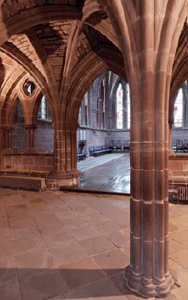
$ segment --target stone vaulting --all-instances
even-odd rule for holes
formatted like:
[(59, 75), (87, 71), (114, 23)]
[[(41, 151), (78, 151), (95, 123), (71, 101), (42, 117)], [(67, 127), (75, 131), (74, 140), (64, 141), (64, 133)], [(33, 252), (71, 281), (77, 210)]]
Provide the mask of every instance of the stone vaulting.
[[(97, 77), (108, 70), (117, 74), (130, 84), (131, 102), (131, 128), (130, 132), (131, 146), (130, 156), (131, 160), (131, 198), (130, 202), (131, 220), (130, 238), (131, 242), (130, 264), (125, 271), (125, 281), (129, 288), (146, 297), (156, 296), (161, 297), (170, 292), (173, 282), (168, 265), (168, 186), (169, 142), (173, 102), (177, 91), (187, 79), (188, 61), (188, 47), (187, 0), (32, 0), (1, 0), (0, 19), (0, 168), (4, 171), (7, 154), (11, 155), (11, 136), (14, 125), (14, 114), (19, 99), (23, 107), (25, 126), (27, 132), (29, 149), (18, 157), (24, 160), (24, 165), (28, 167), (33, 154), (39, 166), (42, 160), (33, 153), (33, 138), (36, 127), (38, 110), (42, 95), (44, 95), (51, 110), (54, 133), (54, 153), (47, 159), (46, 171), (49, 162), (52, 171), (48, 177), (49, 184), (76, 185), (80, 176), (76, 164), (76, 131), (78, 127), (78, 113), (83, 96)], [(27, 94), (27, 82), (35, 84), (32, 94)]]

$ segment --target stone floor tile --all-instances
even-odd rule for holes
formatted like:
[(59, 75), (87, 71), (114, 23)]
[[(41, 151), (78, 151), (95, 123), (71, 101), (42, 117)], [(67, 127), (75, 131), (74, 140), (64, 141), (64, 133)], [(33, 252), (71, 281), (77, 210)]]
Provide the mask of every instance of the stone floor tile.
[(102, 279), (77, 289), (71, 293), (67, 294), (66, 295), (66, 299), (78, 299), (82, 300), (89, 299), (108, 300), (125, 300), (126, 298), (122, 294), (120, 290), (115, 286), (111, 280), (107, 279)]
[(73, 207), (75, 213), (80, 216), (88, 216), (93, 215), (97, 213), (98, 212), (89, 206), (83, 203), (82, 205), (72, 206), (70, 207)]
[(127, 255), (122, 251), (118, 249), (112, 251), (110, 251), (93, 257), (94, 260), (107, 275), (108, 276), (113, 275), (120, 272), (125, 266), (129, 264), (129, 259)]
[(0, 285), (0, 299), (5, 300), (22, 300), (22, 297), (20, 293), (20, 290), (17, 278), (14, 278), (14, 279), (7, 281), (4, 285)]
[(62, 300), (67, 299), (65, 295), (65, 294), (60, 293), (60, 294), (57, 295), (53, 297), (47, 298), (47, 300)]
[(124, 278), (123, 275), (124, 270), (114, 275), (110, 276), (110, 280), (114, 283), (114, 285), (118, 287), (118, 288), (121, 292), (126, 298), (124, 299), (129, 300), (143, 300), (143, 297), (139, 296), (131, 291), (130, 290), (125, 284)]
[[(54, 214), (46, 214), (44, 215), (40, 215), (35, 219), (36, 225), (37, 223), (37, 228), (39, 229), (41, 233), (46, 234), (59, 231), (60, 228), (62, 228), (66, 229), (64, 225), (66, 222), (65, 223), (63, 222), (68, 220), (64, 220), (60, 221)], [(82, 221), (83, 223), (83, 220)]]
[(49, 250), (53, 257), (55, 263), (58, 265), (68, 264), (73, 262), (78, 261), (86, 257), (87, 257), (87, 255), (84, 251), (79, 245), (76, 241), (68, 241), (67, 244), (67, 246), (61, 247), (55, 247), (49, 248)]
[(72, 231), (71, 230), (71, 234), (77, 241), (81, 241), (89, 238), (95, 237), (101, 235), (100, 231), (98, 230), (97, 230), (96, 226), (86, 223), (88, 224), (84, 224), (78, 228)]
[(188, 244), (188, 231), (186, 230), (181, 230), (183, 231), (178, 231), (171, 234), (171, 239), (177, 241), (181, 244), (185, 245), (186, 247)]
[(107, 235), (107, 238), (111, 241), (112, 241), (115, 246), (119, 248), (125, 247), (126, 246), (130, 244), (130, 232), (131, 231), (127, 230), (123, 232), (119, 231), (115, 232), (113, 232)]
[(169, 261), (169, 268), (173, 277), (174, 281), (176, 285), (177, 286), (181, 286), (185, 285), (188, 281), (188, 269), (186, 269), (172, 260), (170, 258)]
[(110, 233), (111, 232), (116, 232), (121, 229), (121, 227), (115, 223), (111, 221), (106, 221), (108, 222), (101, 222), (96, 224), (96, 227), (101, 234), (105, 234), (106, 235)]
[(13, 257), (13, 253), (12, 246), (11, 242), (7, 240), (0, 240), (0, 259), (3, 260), (7, 260)]
[(74, 219), (76, 216), (75, 212), (71, 210), (72, 209), (66, 207), (65, 211), (64, 209), (61, 211), (59, 211), (53, 214), (60, 220), (71, 219)]
[(99, 237), (94, 237), (89, 239), (85, 239), (85, 240), (79, 242), (79, 244), (84, 250), (88, 255), (95, 255), (99, 254), (112, 250), (116, 249), (113, 243), (110, 241), (104, 236), (97, 236)]
[(32, 251), (28, 251), (15, 256), (18, 270), (19, 277), (20, 276), (30, 273), (33, 273), (37, 270), (46, 268), (47, 269), (53, 269), (54, 267), (54, 261), (52, 256), (48, 251), (43, 248), (39, 248)]
[(38, 237), (36, 236), (40, 237), (40, 233), (36, 227), (31, 227), (33, 228), (23, 228), (15, 229), (11, 229), (10, 234), (11, 232), (11, 239), (12, 241), (19, 240), (27, 239), (29, 237)]
[(23, 300), (40, 300), (47, 299), (54, 296), (58, 295), (60, 293), (65, 293), (69, 290), (63, 278), (58, 270), (51, 270), (45, 269), (47, 270), (43, 270), (36, 272), (33, 274), (26, 275), (21, 278), (20, 279), (20, 285), (22, 296), (23, 296)]
[(62, 247), (66, 246), (67, 242), (69, 242), (73, 240), (72, 236), (63, 229), (60, 228), (59, 231), (46, 234), (42, 234), (42, 237), (44, 242), (48, 248), (58, 247)]
[[(125, 288), (121, 274), (125, 266), (129, 264), (130, 241), (129, 236), (129, 199), (123, 196), (67, 193), (42, 192), (38, 193), (32, 192), (8, 190), (1, 189), (0, 201), (0, 300), (3, 294), (3, 300), (20, 300), (17, 278), (19, 275), (19, 280), (27, 278), (27, 282), (23, 284), (26, 298), (27, 294), (26, 285), (31, 281), (34, 288), (38, 281), (34, 275), (47, 270), (47, 272), (58, 271), (58, 266), (65, 267), (64, 274), (72, 289), (64, 294), (65, 290), (58, 290), (55, 294), (44, 290), (44, 299), (83, 299), (108, 300), (112, 299), (135, 300), (140, 298)], [(182, 296), (178, 296), (178, 292), (187, 284), (188, 274), (187, 256), (188, 244), (187, 238), (188, 220), (187, 216), (188, 206), (170, 205), (170, 247), (169, 257), (170, 269), (176, 284), (176, 290), (164, 300), (180, 300)], [(95, 277), (96, 268), (92, 265), (91, 260), (95, 266), (97, 265), (101, 273), (108, 275), (108, 285), (104, 279), (98, 280)], [(109, 225), (108, 229), (100, 228), (99, 223)], [(120, 229), (115, 231), (109, 224), (115, 224)], [(89, 271), (90, 276), (83, 275), (78, 278), (77, 274), (85, 274)], [(31, 295), (38, 289), (30, 289)], [(12, 285), (14, 296), (9, 290)], [(99, 285), (102, 280), (102, 287)], [(40, 291), (39, 296), (43, 297)], [(59, 273), (63, 279), (63, 274)], [(43, 277), (42, 273), (39, 277)]]
[(16, 217), (14, 217), (10, 219), (9, 220), (10, 229), (16, 229), (31, 228), (35, 227), (35, 224), (32, 218), (27, 216), (22, 216), (24, 217), (18, 216)]
[(0, 245), (1, 243), (1, 242), (5, 241), (6, 242), (11, 240), (11, 232), (9, 228), (5, 229), (0, 229)]
[(9, 195), (6, 200), (6, 205), (8, 212), (9, 210), (9, 208), (21, 205), (24, 205), (25, 203), (25, 201), (23, 197), (22, 198), (22, 193), (20, 191), (16, 191), (18, 192), (14, 194), (16, 195), (12, 194), (14, 195)]
[(172, 298), (173, 296), (175, 300), (187, 300), (188, 298), (188, 284), (184, 285), (184, 286), (177, 289), (174, 289), (171, 293), (171, 295), (169, 295), (169, 300), (174, 299)]
[[(88, 188), (95, 190), (111, 191), (114, 192), (114, 191), (130, 193), (130, 159), (129, 154), (121, 154), (110, 154), (97, 158), (97, 160), (90, 160), (89, 163), (90, 166), (87, 166), (87, 169), (83, 168), (82, 176), (82, 180), (79, 187), (80, 190)], [(93, 164), (96, 166), (97, 162), (101, 160), (101, 164), (94, 168), (90, 169)], [(87, 160), (81, 165), (88, 164), (88, 160)], [(119, 158), (114, 159), (112, 157), (116, 155)], [(111, 161), (105, 161), (109, 159)], [(125, 172), (126, 169), (126, 174)]]
[(110, 219), (105, 216), (104, 215), (97, 212), (96, 213), (86, 217), (86, 219), (87, 219), (89, 223), (95, 224), (97, 223), (110, 221)]
[[(59, 227), (63, 229), (68, 232), (75, 231), (73, 230), (77, 230), (81, 227), (85, 225), (86, 227), (88, 224), (87, 219), (84, 218), (79, 216), (76, 216), (76, 217), (69, 219), (65, 219), (60, 221)], [(57, 232), (57, 229), (56, 230)]]
[(182, 243), (180, 243), (177, 241), (170, 238), (169, 243), (169, 257), (173, 257), (174, 253), (176, 253), (182, 250), (186, 249), (186, 245), (185, 247)]
[(41, 213), (39, 212), (44, 213), (46, 211), (47, 207), (46, 206), (46, 202), (45, 204), (42, 198), (40, 199), (36, 199), (35, 202), (30, 201), (31, 202), (27, 204), (29, 205), (27, 205), (29, 210), (32, 215), (35, 215), (37, 213)]
[(170, 234), (178, 230), (178, 226), (174, 223), (173, 222), (169, 222), (169, 234)]
[(112, 206), (121, 210), (124, 209), (128, 209), (129, 211), (129, 203), (125, 202), (123, 198), (122, 200), (122, 198), (118, 200), (117, 198), (119, 197), (117, 197), (115, 198), (114, 196), (114, 199), (111, 204)]
[(59, 269), (68, 286), (71, 290), (77, 289), (79, 287), (90, 283), (96, 281), (105, 277), (105, 275), (95, 263), (92, 259), (88, 257), (80, 261), (65, 265), (59, 266)]
[(188, 269), (188, 249), (182, 249), (184, 250), (180, 250), (179, 252), (176, 252), (171, 255), (171, 258), (175, 261), (180, 265), (183, 267)]
[(0, 229), (2, 230), (10, 228), (9, 227), (7, 216), (3, 214), (1, 214), (0, 217)]
[(10, 280), (14, 278), (17, 278), (17, 267), (16, 262), (14, 257), (11, 258), (6, 260), (0, 260), (0, 285), (4, 284)]
[(37, 249), (42, 251), (46, 248), (44, 243), (40, 236), (36, 235), (38, 236), (28, 236), (27, 239), (21, 239), (12, 241), (13, 248), (14, 252), (15, 255), (24, 254), (28, 252), (31, 252), (37, 250)]
[(7, 215), (9, 219), (18, 217), (19, 218), (29, 216), (26, 204), (22, 204), (18, 205), (13, 205), (8, 207), (7, 210)]

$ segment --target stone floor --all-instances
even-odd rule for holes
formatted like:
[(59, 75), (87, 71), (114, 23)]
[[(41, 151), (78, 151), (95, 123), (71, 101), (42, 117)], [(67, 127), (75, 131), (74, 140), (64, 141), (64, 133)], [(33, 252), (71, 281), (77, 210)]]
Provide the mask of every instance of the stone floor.
[(82, 161), (78, 161), (77, 164), (77, 169), (82, 172), (87, 171), (90, 169), (97, 167), (104, 164), (112, 161), (113, 160), (119, 159), (121, 157), (125, 156), (129, 157), (129, 153), (125, 153), (127, 154), (120, 152), (122, 153), (113, 153), (102, 155), (97, 157), (91, 156), (87, 157), (86, 159)]
[(79, 189), (83, 190), (95, 190), (107, 192), (130, 193), (130, 158), (129, 153), (121, 154), (123, 153), (117, 153), (113, 154), (109, 154), (105, 155), (99, 157), (89, 158), (85, 161), (78, 163), (78, 169), (82, 171), (81, 180), (80, 184)]
[[(137, 300), (142, 298), (132, 294), (123, 284), (123, 268), (129, 264), (129, 198), (124, 196), (115, 196), (54, 192), (50, 191), (44, 192), (32, 192), (1, 189), (0, 194), (0, 300), (40, 300), (44, 299), (57, 300), (65, 299), (126, 300)], [(169, 256), (170, 268), (176, 283), (173, 291), (167, 300), (188, 300), (188, 206), (170, 205), (170, 251)]]

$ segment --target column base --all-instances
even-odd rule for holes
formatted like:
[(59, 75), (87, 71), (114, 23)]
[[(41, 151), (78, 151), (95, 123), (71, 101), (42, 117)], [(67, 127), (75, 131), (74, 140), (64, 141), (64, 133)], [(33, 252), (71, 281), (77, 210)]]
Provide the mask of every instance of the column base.
[(59, 189), (61, 187), (67, 187), (72, 188), (78, 186), (80, 182), (80, 172), (76, 171), (74, 173), (74, 171), (72, 172), (66, 172), (62, 173), (56, 172), (52, 173), (49, 177), (46, 178), (46, 182), (47, 188)]
[(124, 273), (124, 278), (126, 286), (131, 290), (145, 298), (153, 298), (151, 297), (163, 298), (167, 296), (172, 288), (174, 284), (173, 278), (172, 277), (170, 273), (169, 273), (165, 276), (164, 280), (158, 280), (154, 279), (148, 280), (150, 279), (146, 279), (141, 275), (137, 275), (133, 273), (130, 266), (127, 266)]

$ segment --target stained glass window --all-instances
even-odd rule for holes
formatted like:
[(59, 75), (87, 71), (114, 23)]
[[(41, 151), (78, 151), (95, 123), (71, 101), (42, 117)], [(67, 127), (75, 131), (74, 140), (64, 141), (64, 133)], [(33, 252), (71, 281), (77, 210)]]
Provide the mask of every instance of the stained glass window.
[(123, 129), (123, 94), (122, 85), (120, 82), (116, 93), (116, 117), (117, 115), (116, 120), (116, 128), (119, 129)]
[(127, 85), (127, 129), (130, 129), (130, 123), (131, 119), (130, 112), (130, 88), (128, 83)]

